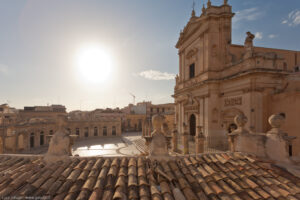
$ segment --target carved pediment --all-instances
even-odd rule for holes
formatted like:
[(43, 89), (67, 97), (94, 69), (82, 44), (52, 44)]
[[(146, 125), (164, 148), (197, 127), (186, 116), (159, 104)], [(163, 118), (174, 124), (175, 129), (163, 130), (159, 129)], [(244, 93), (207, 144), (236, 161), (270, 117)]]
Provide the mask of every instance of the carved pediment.
[(178, 41), (176, 45), (176, 48), (179, 48), (179, 46), (198, 30), (200, 29), (200, 33), (202, 33), (208, 30), (208, 24), (204, 24), (202, 19), (198, 18), (191, 20), (187, 24), (184, 29), (180, 34), (179, 40)]

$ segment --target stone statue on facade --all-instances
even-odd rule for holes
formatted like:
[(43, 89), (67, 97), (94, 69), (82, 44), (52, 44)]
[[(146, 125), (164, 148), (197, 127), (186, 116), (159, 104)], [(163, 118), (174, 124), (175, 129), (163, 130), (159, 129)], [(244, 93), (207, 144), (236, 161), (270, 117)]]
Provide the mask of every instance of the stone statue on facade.
[(255, 37), (255, 35), (254, 35), (249, 31), (245, 34), (247, 34), (247, 37), (246, 37), (244, 45), (246, 52), (245, 56), (247, 57), (252, 56), (253, 50), (253, 41)]
[(178, 73), (175, 78), (176, 84), (177, 86), (179, 83), (179, 78)]

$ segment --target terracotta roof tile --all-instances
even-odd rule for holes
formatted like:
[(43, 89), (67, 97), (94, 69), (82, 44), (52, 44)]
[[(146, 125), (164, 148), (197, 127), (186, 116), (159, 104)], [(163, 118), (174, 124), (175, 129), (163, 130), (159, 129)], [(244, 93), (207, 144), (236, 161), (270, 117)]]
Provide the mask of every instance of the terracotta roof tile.
[(62, 185), (57, 192), (57, 194), (61, 194), (68, 191), (73, 184), (73, 181), (69, 180), (66, 180)]
[(93, 200), (100, 199), (159, 199), (174, 200), (173, 188), (178, 191), (187, 199), (219, 199), (223, 200), (231, 199), (235, 200), (242, 199), (300, 199), (300, 181), (296, 178), (291, 178), (270, 168), (253, 159), (242, 154), (222, 153), (218, 154), (206, 154), (194, 156), (189, 156), (177, 157), (172, 161), (152, 162), (144, 157), (100, 158), (101, 157), (72, 158), (70, 163), (59, 163), (50, 166), (46, 166), (40, 157), (23, 157), (0, 155), (0, 195), (30, 195), (49, 196), (54, 199), (89, 199)]
[(226, 193), (231, 195), (236, 193), (227, 183), (222, 180), (219, 180), (218, 183), (218, 185), (222, 187), (222, 188), (225, 192)]
[(57, 180), (59, 181), (54, 182), (49, 188), (46, 194), (48, 194), (52, 196), (54, 196), (54, 195), (60, 187), (62, 185), (62, 181), (61, 181)]

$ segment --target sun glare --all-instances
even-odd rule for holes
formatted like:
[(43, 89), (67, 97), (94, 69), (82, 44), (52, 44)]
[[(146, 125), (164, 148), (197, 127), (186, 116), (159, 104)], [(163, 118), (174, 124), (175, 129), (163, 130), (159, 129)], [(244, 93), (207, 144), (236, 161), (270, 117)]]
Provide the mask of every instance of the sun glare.
[(83, 48), (79, 50), (77, 57), (76, 63), (78, 68), (78, 71), (80, 75), (83, 79), (93, 83), (98, 83), (106, 81), (109, 77), (110, 74), (112, 70), (112, 60), (110, 55), (108, 51), (100, 47), (96, 46), (89, 46)]

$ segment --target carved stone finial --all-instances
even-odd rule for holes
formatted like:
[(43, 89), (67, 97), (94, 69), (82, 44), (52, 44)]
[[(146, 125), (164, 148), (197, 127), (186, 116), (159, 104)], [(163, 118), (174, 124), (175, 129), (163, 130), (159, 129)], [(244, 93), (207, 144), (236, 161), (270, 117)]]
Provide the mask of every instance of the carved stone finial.
[(163, 125), (165, 119), (163, 115), (157, 114), (158, 115), (154, 115), (152, 118), (152, 125), (154, 130), (151, 135), (153, 136), (153, 134), (155, 134), (162, 133), (162, 129)]
[(248, 121), (247, 117), (243, 114), (238, 114), (240, 115), (235, 116), (234, 120), (235, 124), (239, 127), (237, 128), (243, 128), (247, 122)]
[(272, 128), (280, 128), (284, 122), (284, 118), (285, 119), (283, 115), (279, 114), (273, 114), (275, 115), (271, 115), (268, 120), (268, 121)]
[(44, 157), (44, 161), (48, 164), (50, 164), (55, 163), (59, 161), (66, 162), (70, 160), (70, 156), (72, 155), (71, 150), (71, 148), (74, 143), (74, 141), (77, 137), (77, 135), (69, 135), (69, 133), (66, 129), (67, 124), (67, 120), (66, 116), (62, 115), (59, 115), (57, 119), (57, 125), (58, 129), (55, 133), (51, 138), (49, 145), (48, 151)]
[(191, 17), (195, 17), (196, 14), (194, 9), (193, 8), (191, 15)]
[(203, 4), (202, 10), (202, 14), (206, 13), (205, 12), (205, 5)]
[(71, 155), (70, 148), (70, 147), (73, 143), (71, 138), (65, 130), (58, 130), (53, 136), (50, 141), (48, 151), (44, 158), (44, 159), (48, 164), (55, 163), (59, 161), (66, 161), (70, 159), (69, 156)]
[(282, 113), (280, 114), (275, 114), (270, 116), (268, 120), (268, 121), (272, 128), (271, 130), (266, 133), (269, 134), (275, 134), (279, 136), (280, 137), (284, 137), (289, 136), (285, 132), (281, 130), (281, 126), (283, 125), (285, 118), (284, 114)]
[(158, 114), (159, 115), (154, 115), (152, 118), (152, 123), (154, 130), (151, 134), (151, 139), (149, 157), (151, 159), (155, 159), (159, 160), (168, 159), (168, 144), (167, 139), (163, 132), (163, 126), (165, 119), (166, 118), (162, 115)]
[(211, 2), (212, 1), (208, 0), (207, 5), (208, 8), (211, 7)]
[(228, 4), (228, 0), (224, 0), (224, 5), (227, 5)]
[(195, 17), (196, 13), (195, 12), (195, 2), (193, 0), (192, 11), (191, 16), (192, 18)]

